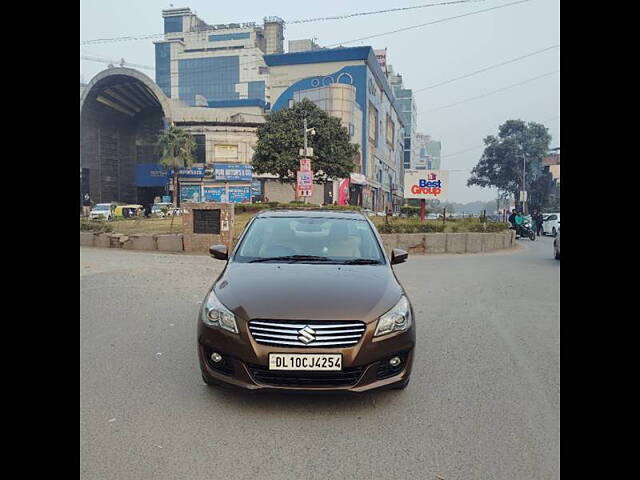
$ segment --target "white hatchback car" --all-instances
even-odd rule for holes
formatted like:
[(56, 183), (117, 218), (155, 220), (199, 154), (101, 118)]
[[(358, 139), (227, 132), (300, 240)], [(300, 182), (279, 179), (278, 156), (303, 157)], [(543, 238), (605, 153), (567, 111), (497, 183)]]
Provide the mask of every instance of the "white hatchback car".
[(113, 218), (113, 214), (111, 210), (111, 203), (103, 203), (101, 204), (96, 204), (90, 212), (89, 217), (91, 220), (100, 219), (110, 220)]
[(550, 213), (552, 214), (547, 214), (543, 223), (543, 235), (551, 235), (555, 237), (559, 230), (560, 224), (560, 213)]

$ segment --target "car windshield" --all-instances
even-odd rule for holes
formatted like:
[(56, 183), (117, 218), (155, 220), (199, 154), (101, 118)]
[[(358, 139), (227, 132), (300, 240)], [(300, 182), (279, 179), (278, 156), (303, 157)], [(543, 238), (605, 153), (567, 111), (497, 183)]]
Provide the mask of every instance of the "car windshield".
[(98, 204), (95, 206), (95, 210), (101, 211), (105, 210), (109, 210), (110, 209), (110, 205), (106, 204)]
[(384, 256), (379, 244), (367, 220), (353, 219), (313, 217), (259, 217), (252, 222), (242, 241), (234, 258), (238, 262), (279, 262), (286, 263), (300, 262), (311, 263), (318, 262), (327, 263), (380, 264), (384, 263)]

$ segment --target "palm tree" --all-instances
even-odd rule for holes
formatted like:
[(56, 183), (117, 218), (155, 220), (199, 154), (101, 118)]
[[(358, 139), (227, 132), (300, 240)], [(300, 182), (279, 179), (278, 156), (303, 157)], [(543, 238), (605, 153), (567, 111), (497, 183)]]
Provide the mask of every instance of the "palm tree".
[[(189, 168), (194, 162), (194, 152), (196, 149), (196, 144), (195, 140), (191, 134), (184, 130), (179, 129), (174, 126), (171, 126), (159, 134), (157, 143), (161, 151), (161, 158), (160, 163), (164, 168), (173, 170), (173, 180), (174, 202), (176, 207), (178, 207), (179, 200), (177, 187), (178, 169), (183, 168)], [(175, 210), (171, 222), (171, 232), (175, 215)]]
[(174, 202), (178, 207), (177, 188), (177, 183), (178, 169), (183, 168), (189, 168), (194, 162), (194, 153), (196, 149), (196, 144), (195, 140), (191, 134), (184, 130), (179, 129), (171, 125), (168, 129), (159, 134), (157, 143), (161, 150), (161, 157), (160, 164), (165, 168), (173, 170)]

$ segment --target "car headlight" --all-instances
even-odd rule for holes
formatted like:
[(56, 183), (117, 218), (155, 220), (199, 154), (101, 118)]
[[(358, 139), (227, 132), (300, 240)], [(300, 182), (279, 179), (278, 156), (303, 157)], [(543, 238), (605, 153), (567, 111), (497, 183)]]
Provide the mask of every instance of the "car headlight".
[(402, 296), (395, 306), (390, 310), (379, 318), (374, 337), (385, 335), (397, 331), (404, 331), (411, 327), (411, 314), (409, 302), (405, 296)]
[(235, 315), (221, 303), (212, 290), (206, 299), (201, 314), (203, 323), (209, 326), (222, 328), (233, 333), (238, 334), (238, 330), (236, 322)]

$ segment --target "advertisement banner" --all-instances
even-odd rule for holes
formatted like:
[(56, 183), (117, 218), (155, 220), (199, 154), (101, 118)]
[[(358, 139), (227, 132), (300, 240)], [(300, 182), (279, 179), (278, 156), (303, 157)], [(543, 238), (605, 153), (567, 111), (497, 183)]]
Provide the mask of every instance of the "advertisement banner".
[(135, 183), (137, 187), (164, 187), (167, 183), (169, 179), (167, 171), (159, 164), (137, 164), (135, 167)]
[(211, 186), (204, 186), (203, 188), (204, 202), (209, 202), (224, 203), (228, 202), (225, 196), (225, 187)]
[(230, 203), (251, 203), (251, 186), (228, 186), (229, 200)]
[(216, 163), (214, 166), (214, 172), (215, 180), (220, 181), (243, 181), (250, 182), (252, 179), (252, 166), (248, 164), (228, 164)]
[(261, 181), (253, 181), (251, 186), (252, 190), (252, 194), (255, 196), (260, 196), (262, 193), (262, 185)]
[(339, 194), (338, 205), (347, 205), (349, 202), (349, 189), (350, 179), (346, 178), (340, 182), (338, 190), (339, 190)]
[(180, 198), (181, 202), (196, 202), (196, 203), (201, 201), (200, 196), (201, 185), (180, 185)]
[(447, 197), (448, 179), (448, 171), (444, 170), (406, 170), (404, 177), (404, 198), (413, 199), (440, 199)]
[(184, 168), (178, 169), (178, 177), (183, 178), (201, 178), (204, 174), (204, 167), (193, 167), (189, 168)]

